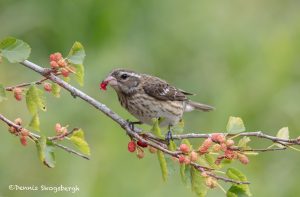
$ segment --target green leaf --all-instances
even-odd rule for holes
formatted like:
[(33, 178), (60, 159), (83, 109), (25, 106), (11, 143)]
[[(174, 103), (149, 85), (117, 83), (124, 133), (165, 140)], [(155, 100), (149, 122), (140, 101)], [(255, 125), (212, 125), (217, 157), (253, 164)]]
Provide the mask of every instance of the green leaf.
[(158, 150), (157, 153), (157, 155), (159, 162), (162, 174), (163, 181), (167, 181), (168, 173), (167, 163), (164, 155), (163, 152), (162, 152)]
[(202, 197), (206, 196), (206, 195), (208, 188), (206, 187), (204, 177), (202, 176), (201, 175), (199, 171), (193, 167), (192, 166), (190, 170), (191, 174), (191, 185), (192, 191), (196, 193), (199, 197)]
[(227, 126), (226, 128), (228, 133), (233, 134), (234, 134), (238, 133), (243, 132), (245, 131), (245, 127), (243, 122), (241, 118), (239, 117), (234, 117), (230, 116), (229, 121), (228, 120)]
[(233, 160), (231, 160), (226, 158), (221, 161), (221, 165), (224, 165), (231, 164)]
[(39, 141), (36, 141), (36, 146), (39, 158), (43, 163), (45, 156), (44, 150), (46, 145), (46, 137), (42, 136), (37, 140)]
[(240, 139), (238, 143), (238, 147), (242, 148), (243, 149), (248, 149), (249, 147), (247, 145), (251, 140), (249, 137), (245, 136), (244, 137)]
[[(239, 171), (239, 170), (232, 168), (228, 168), (226, 174), (229, 178), (240, 181), (247, 181), (247, 180), (246, 176)], [(251, 196), (251, 194), (249, 186), (246, 184), (239, 185), (233, 184), (237, 187), (240, 188), (244, 191), (247, 196)]]
[[(167, 168), (169, 172), (170, 175), (174, 174), (178, 169), (178, 161), (176, 160), (174, 160), (174, 158), (170, 156), (166, 156)], [(175, 142), (171, 140), (169, 143), (168, 147), (170, 151), (174, 151), (176, 150), (176, 146)]]
[(35, 115), (38, 111), (38, 109), (40, 109), (44, 111), (46, 111), (45, 100), (44, 96), (43, 95), (43, 91), (39, 89), (34, 85), (31, 85), (29, 89), (26, 94), (26, 101), (27, 107), (29, 111), (32, 115)]
[(188, 185), (191, 181), (191, 171), (190, 173), (191, 166), (189, 165), (181, 164), (180, 167), (180, 173), (182, 182), (187, 186), (190, 186)]
[(153, 124), (151, 131), (158, 137), (160, 138), (164, 138), (164, 137), (161, 132), (161, 130), (159, 126), (159, 120), (158, 119), (154, 119), (152, 120)]
[(201, 165), (202, 166), (204, 166), (210, 168), (218, 169), (222, 168), (222, 165), (216, 165), (215, 162), (216, 158), (211, 154), (206, 154), (200, 157), (198, 157), (197, 163)]
[(0, 102), (5, 101), (3, 100), (7, 100), (6, 96), (6, 92), (4, 87), (1, 83), (0, 86)]
[(245, 151), (243, 152), (245, 155), (256, 156), (260, 153), (257, 152), (251, 151)]
[(176, 145), (174, 141), (172, 140), (171, 140), (168, 146), (169, 150), (174, 151), (176, 150)]
[(41, 137), (40, 137), (36, 143), (36, 145), (38, 153), (39, 158), (42, 162), (45, 165), (50, 168), (54, 168), (55, 166), (55, 162), (54, 145), (51, 141), (47, 140), (47, 138), (43, 136)]
[(30, 122), (29, 126), (33, 129), (37, 131), (40, 131), (40, 123), (38, 113), (37, 113), (34, 115), (33, 116)]
[(167, 163), (168, 175), (173, 175), (174, 173), (178, 171), (178, 161), (173, 159), (173, 157), (169, 156), (165, 156), (166, 162)]
[(80, 86), (83, 86), (84, 82), (84, 66), (81, 64), (72, 64), (72, 66), (74, 66), (76, 70), (75, 76), (75, 80), (77, 81)]
[(74, 145), (83, 153), (87, 155), (90, 155), (90, 149), (88, 144), (85, 140), (84, 135), (84, 133), (82, 129), (81, 129), (74, 131), (73, 135), (70, 137), (71, 143), (72, 141)]
[(172, 133), (178, 134), (176, 133), (180, 134), (178, 133), (183, 133), (184, 129), (184, 121), (185, 120), (181, 119), (178, 124), (172, 127)]
[(247, 195), (243, 189), (235, 185), (232, 185), (229, 189), (226, 194), (227, 197), (246, 197)]
[(220, 165), (216, 165), (215, 162), (216, 159), (210, 154), (205, 154), (204, 156), (206, 163), (207, 161), (208, 167), (216, 169), (218, 169), (222, 167)]
[(21, 62), (27, 59), (28, 58), (31, 51), (31, 49), (29, 45), (21, 40), (12, 37), (8, 37), (6, 38), (0, 42), (0, 52), (2, 56), (8, 59), (8, 61), (12, 63)]
[(54, 83), (52, 85), (52, 91), (51, 91), (54, 96), (58, 98), (60, 97), (60, 94), (61, 88), (58, 84)]
[[(286, 139), (286, 140), (289, 139), (289, 131), (288, 127), (285, 127), (281, 128), (278, 132), (276, 136), (277, 138)], [(274, 144), (280, 148), (283, 148), (284, 146), (282, 144), (276, 143)]]
[(55, 158), (54, 149), (55, 149), (54, 145), (51, 141), (47, 140), (46, 142), (45, 155), (45, 159), (44, 164), (48, 165), (47, 166), (52, 168), (55, 167)]
[(278, 138), (285, 139), (289, 139), (289, 131), (288, 127), (284, 127), (282, 128), (278, 131), (278, 132), (276, 136)]
[[(163, 180), (167, 182), (168, 172), (167, 162), (164, 155), (161, 151), (157, 151), (157, 155), (161, 169), (162, 175)], [(159, 126), (159, 120), (157, 119), (153, 119), (152, 122), (153, 122), (152, 131), (157, 137), (163, 138), (163, 136), (161, 132), (161, 130)]]
[(67, 58), (70, 63), (75, 64), (83, 64), (83, 63), (85, 56), (85, 52), (83, 47), (81, 43), (79, 42), (75, 42), (72, 47), (69, 53)]

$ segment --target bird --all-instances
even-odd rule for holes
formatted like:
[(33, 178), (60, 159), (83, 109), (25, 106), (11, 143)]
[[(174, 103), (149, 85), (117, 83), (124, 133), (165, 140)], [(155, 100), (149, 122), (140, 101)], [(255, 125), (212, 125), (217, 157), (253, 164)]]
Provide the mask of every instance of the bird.
[(117, 94), (120, 105), (140, 121), (134, 122), (130, 122), (132, 125), (137, 124), (144, 124), (153, 125), (153, 119), (160, 119), (160, 127), (164, 127), (168, 126), (169, 129), (166, 138), (172, 138), (171, 128), (179, 123), (182, 119), (183, 113), (193, 111), (193, 110), (210, 111), (215, 108), (211, 106), (190, 100), (187, 96), (192, 96), (193, 94), (180, 89), (173, 86), (164, 80), (157, 77), (146, 74), (142, 74), (134, 71), (120, 68), (111, 71), (107, 76), (100, 84), (100, 89), (105, 90), (107, 85), (113, 88)]

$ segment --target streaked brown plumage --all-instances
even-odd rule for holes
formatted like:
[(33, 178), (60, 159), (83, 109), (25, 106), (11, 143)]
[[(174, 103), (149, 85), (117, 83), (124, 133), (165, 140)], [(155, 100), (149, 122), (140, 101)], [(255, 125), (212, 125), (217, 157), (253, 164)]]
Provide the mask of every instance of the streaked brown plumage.
[(215, 108), (211, 107), (211, 106), (195, 102), (188, 99), (187, 96), (193, 94), (186, 92), (168, 84), (167, 82), (159, 78), (145, 74), (140, 74), (133, 71), (122, 69), (116, 69), (111, 72), (103, 82), (104, 83), (110, 85), (116, 92), (120, 102), (123, 107), (140, 121), (147, 124), (152, 124), (152, 118), (164, 118), (160, 126), (175, 126), (180, 120), (184, 112), (196, 110), (209, 111)]

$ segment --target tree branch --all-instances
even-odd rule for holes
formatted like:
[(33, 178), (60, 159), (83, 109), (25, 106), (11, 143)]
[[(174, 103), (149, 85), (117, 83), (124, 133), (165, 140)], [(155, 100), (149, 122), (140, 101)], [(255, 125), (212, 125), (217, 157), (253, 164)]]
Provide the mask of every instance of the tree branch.
[[(129, 123), (117, 114), (110, 109), (105, 105), (81, 91), (67, 83), (58, 77), (51, 73), (51, 70), (43, 68), (27, 60), (20, 63), (30, 69), (44, 76), (55, 83), (56, 83), (71, 93), (74, 98), (78, 97), (85, 101), (94, 107), (102, 112), (110, 118), (117, 123), (125, 130), (127, 134), (139, 141), (146, 143), (151, 146), (173, 157), (178, 158), (182, 152), (178, 151), (169, 151), (166, 147), (162, 146), (158, 143), (156, 143), (150, 140), (147, 140), (141, 136), (144, 135), (140, 133), (143, 131), (139, 128), (135, 127), (132, 129)], [(203, 166), (201, 166), (195, 162), (191, 162), (191, 165), (197, 168), (202, 167), (200, 168), (205, 169), (214, 170)], [(234, 180), (230, 181), (237, 184), (241, 184), (239, 181)], [(161, 139), (153, 137), (156, 141), (160, 141)], [(247, 184), (249, 183), (244, 183)]]
[[(73, 97), (78, 97), (85, 101), (94, 107), (99, 110), (119, 124), (121, 127), (127, 131), (131, 131), (130, 127), (127, 121), (114, 112), (105, 105), (99, 102), (95, 99), (86, 94), (78, 89), (72, 86), (58, 77), (56, 76), (47, 69), (41, 67), (27, 60), (21, 62), (25, 67), (29, 68), (38, 73), (46, 77), (50, 80), (59, 85), (63, 88), (70, 92)], [(134, 132), (141, 132), (142, 130), (138, 128), (134, 128)]]
[[(45, 77), (45, 78), (39, 81), (32, 82), (36, 84), (40, 84), (46, 80), (50, 80), (63, 88), (71, 93), (74, 98), (78, 97), (80, 98), (103, 113), (117, 123), (125, 130), (128, 135), (135, 139), (145, 143), (173, 157), (177, 158), (184, 153), (180, 151), (172, 151), (168, 149), (166, 141), (157, 137), (150, 133), (142, 133), (142, 129), (135, 127), (132, 129), (129, 123), (105, 105), (76, 88), (72, 86), (54, 74), (52, 69), (44, 68), (27, 60), (20, 63), (30, 69)], [(246, 132), (240, 133), (236, 135), (224, 133), (221, 134), (228, 136), (247, 136), (251, 137), (264, 138), (269, 140), (280, 144), (285, 147), (279, 148), (254, 149), (246, 150), (237, 150), (241, 152), (246, 151), (257, 151), (264, 152), (269, 151), (284, 150), (287, 146), (292, 145), (300, 145), (300, 139), (285, 139), (279, 138), (265, 134), (260, 131), (255, 132)], [(218, 176), (211, 172), (211, 171), (215, 170), (201, 165), (194, 162), (190, 162), (191, 165), (200, 171), (206, 170), (208, 176), (214, 177), (213, 178), (236, 184), (249, 184), (249, 182), (243, 182), (231, 179), (224, 177)], [(179, 140), (193, 138), (210, 138), (212, 134), (206, 134), (191, 133), (187, 134), (174, 135), (172, 136), (174, 140)], [(77, 155), (86, 159), (88, 159), (87, 157), (79, 153), (75, 152), (71, 149), (55, 142), (54, 143), (55, 145), (69, 152)], [(6, 121), (1, 115), (0, 119), (4, 120), (7, 124), (11, 126), (15, 126), (19, 127), (18, 125), (14, 125), (14, 123)], [(18, 87), (22, 87), (30, 85), (31, 83), (25, 83), (17, 86)], [(38, 134), (31, 133), (33, 137), (39, 138)], [(15, 87), (9, 87), (5, 90), (10, 91)], [(57, 137), (47, 138), (53, 140), (59, 139)]]

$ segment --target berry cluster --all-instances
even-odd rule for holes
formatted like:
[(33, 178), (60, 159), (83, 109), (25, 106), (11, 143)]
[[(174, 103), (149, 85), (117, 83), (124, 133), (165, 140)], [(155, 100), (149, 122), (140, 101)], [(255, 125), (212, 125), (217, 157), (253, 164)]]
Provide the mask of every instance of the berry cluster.
[(67, 134), (68, 132), (67, 126), (63, 127), (63, 125), (62, 127), (60, 123), (56, 123), (55, 128), (56, 136), (58, 136), (61, 141)]
[(63, 58), (62, 54), (58, 52), (51, 54), (49, 60), (50, 58), (50, 65), (52, 69), (56, 70), (60, 70), (61, 74), (65, 77), (68, 77), (71, 72), (75, 73), (74, 72), (74, 70), (75, 68), (70, 66), (67, 61), (67, 60)]
[[(27, 144), (27, 138), (29, 134), (29, 131), (27, 129), (23, 128), (22, 128), (19, 130), (18, 131), (15, 127), (11, 126), (9, 128), (9, 132), (15, 135), (20, 137), (20, 141), (23, 146), (26, 146)], [(22, 119), (20, 118), (18, 118), (14, 120), (14, 123), (17, 125), (21, 126), (22, 124)]]
[[(185, 144), (184, 143), (179, 146), (179, 150), (183, 153), (178, 156), (178, 161), (180, 164), (184, 164), (188, 165), (192, 162), (197, 162), (199, 155), (203, 155), (203, 153), (208, 151), (208, 146), (209, 148), (212, 144), (213, 143), (211, 139), (209, 138), (207, 139), (206, 139), (200, 148), (199, 147), (198, 154), (196, 151), (192, 150), (191, 149), (189, 145)], [(205, 178), (205, 184), (210, 188), (215, 188), (217, 185), (217, 180), (214, 178), (210, 176), (208, 176), (207, 171), (206, 173), (205, 171), (200, 174)]]
[[(239, 150), (237, 146), (234, 146), (234, 141), (231, 139), (226, 139), (226, 136), (222, 134), (218, 133), (213, 133), (210, 138), (205, 139), (201, 145), (198, 149), (198, 151), (192, 150), (190, 146), (184, 143), (180, 144), (179, 149), (182, 153), (178, 155), (178, 161), (180, 164), (184, 164), (188, 165), (192, 162), (197, 162), (198, 158), (203, 155), (213, 152), (219, 154), (215, 161), (215, 165), (220, 165), (223, 159), (232, 160), (236, 159), (240, 161), (241, 163), (245, 165), (249, 163), (249, 161), (248, 157)], [(208, 175), (206, 171), (202, 172), (202, 177), (205, 177), (205, 184), (210, 188), (215, 188), (217, 185), (217, 180), (214, 178)]]
[(209, 153), (209, 151), (210, 147), (212, 151), (216, 153), (220, 152), (224, 152), (219, 156), (218, 156), (215, 162), (215, 164), (219, 165), (223, 159), (233, 160), (234, 159), (238, 159), (241, 163), (246, 164), (250, 163), (248, 157), (241, 152), (236, 149), (234, 149), (234, 141), (231, 139), (226, 139), (226, 138), (223, 134), (215, 133), (209, 138), (207, 138), (199, 148), (198, 151), (200, 155), (201, 155)]
[[(199, 156), (207, 154), (211, 152), (217, 153), (220, 155), (216, 158), (215, 163), (216, 165), (220, 165), (223, 159), (232, 160), (237, 159), (243, 164), (248, 164), (249, 160), (247, 156), (240, 151), (234, 145), (234, 141), (231, 139), (227, 139), (223, 134), (217, 133), (213, 133), (210, 138), (205, 139), (201, 145), (198, 149), (199, 151), (191, 150), (190, 146), (184, 143), (180, 144), (179, 149), (181, 153), (178, 157), (178, 162), (181, 164), (189, 164), (197, 161)], [(138, 140), (138, 141), (131, 140), (128, 144), (128, 151), (133, 152), (137, 151), (138, 158), (144, 158), (144, 153), (143, 148), (147, 148), (148, 144), (143, 141)], [(155, 153), (157, 150), (153, 147), (149, 146), (150, 153)]]
[[(223, 159), (232, 160), (237, 159), (243, 164), (248, 164), (249, 160), (247, 156), (240, 150), (238, 146), (235, 146), (235, 142), (230, 138), (226, 139), (226, 135), (219, 133), (213, 133), (210, 137), (204, 140), (197, 150), (194, 150), (188, 141), (180, 144), (177, 150), (179, 155), (174, 156), (173, 159), (174, 161), (178, 161), (180, 165), (194, 165), (193, 161), (194, 162), (199, 162), (201, 157), (207, 154), (214, 153), (212, 154), (219, 155), (215, 159), (214, 163), (217, 165), (220, 165)], [(147, 142), (140, 140), (136, 141), (132, 139), (128, 144), (128, 152), (136, 152), (137, 157), (140, 159), (145, 156), (144, 152), (144, 148), (148, 148), (150, 153), (156, 153), (157, 149), (153, 147), (148, 145)], [(210, 175), (211, 171), (204, 169), (198, 169), (201, 171), (201, 175), (205, 180), (205, 185), (210, 188), (214, 188), (218, 186), (217, 179), (213, 176)]]
[(133, 140), (131, 140), (128, 144), (128, 151), (131, 152), (136, 152), (138, 158), (140, 159), (144, 158), (145, 155), (144, 150), (143, 148), (147, 148), (148, 147), (150, 153), (156, 153), (157, 151), (157, 149), (151, 146), (147, 146), (149, 145), (145, 142), (138, 140), (137, 142)]
[(179, 147), (179, 150), (184, 154), (180, 155), (179, 154), (178, 160), (180, 164), (187, 164), (187, 165), (198, 160), (198, 155), (194, 150), (190, 150), (190, 149), (189, 145), (185, 144), (181, 144)]

